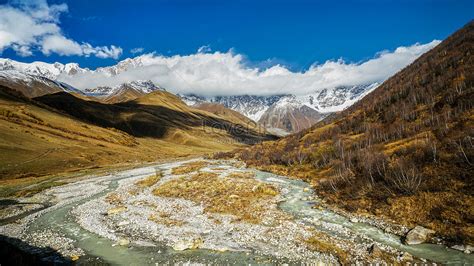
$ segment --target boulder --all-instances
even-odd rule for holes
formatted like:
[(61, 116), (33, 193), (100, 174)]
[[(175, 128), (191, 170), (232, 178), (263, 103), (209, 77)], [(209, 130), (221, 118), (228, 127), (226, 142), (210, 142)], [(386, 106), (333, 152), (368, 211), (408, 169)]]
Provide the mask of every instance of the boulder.
[(450, 248), (466, 253), (467, 254), (473, 253), (472, 252), (474, 251), (474, 247), (473, 247), (469, 245), (463, 246), (465, 245), (455, 245)]
[(405, 238), (405, 242), (407, 245), (411, 245), (420, 244), (426, 242), (435, 232), (436, 231), (425, 228), (421, 226), (416, 226), (416, 227), (410, 230), (407, 234)]
[(399, 261), (413, 261), (414, 258), (413, 257), (410, 253), (404, 252), (399, 256)]
[(455, 245), (451, 247), (453, 249), (464, 252), (465, 248), (464, 245)]
[(473, 253), (474, 251), (474, 247), (470, 245), (466, 245), (465, 248), (464, 253), (469, 254)]
[(352, 223), (358, 223), (359, 221), (357, 218), (353, 217), (351, 217), (350, 220)]
[(196, 249), (200, 247), (202, 243), (202, 239), (198, 238), (199, 239), (185, 240), (181, 240), (177, 242), (172, 246), (174, 250), (179, 251), (181, 251), (189, 249)]
[(381, 257), (383, 254), (381, 249), (375, 244), (373, 244), (373, 245), (369, 247), (368, 251), (371, 256), (377, 257)]
[(128, 246), (130, 243), (131, 242), (127, 239), (120, 239), (118, 242), (119, 245), (122, 246)]

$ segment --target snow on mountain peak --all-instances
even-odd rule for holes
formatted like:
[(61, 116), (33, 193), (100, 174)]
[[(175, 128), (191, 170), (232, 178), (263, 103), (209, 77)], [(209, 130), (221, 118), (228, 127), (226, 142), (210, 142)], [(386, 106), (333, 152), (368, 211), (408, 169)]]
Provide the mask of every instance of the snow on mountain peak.
[(123, 83), (119, 85), (111, 87), (107, 86), (101, 86), (94, 88), (89, 88), (85, 90), (85, 93), (91, 96), (99, 96), (97, 97), (107, 96), (115, 93), (121, 90), (132, 89), (146, 94), (154, 91), (161, 90), (165, 90), (165, 89), (157, 85), (150, 80), (137, 80), (135, 81)]

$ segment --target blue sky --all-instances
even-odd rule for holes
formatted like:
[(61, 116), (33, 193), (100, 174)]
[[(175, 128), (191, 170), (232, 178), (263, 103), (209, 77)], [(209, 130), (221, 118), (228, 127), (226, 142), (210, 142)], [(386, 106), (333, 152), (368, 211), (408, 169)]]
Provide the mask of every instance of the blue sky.
[(370, 0), (358, 1), (218, 1), (163, 0), (151, 1), (100, 0), (59, 1), (48, 1), (49, 6), (66, 3), (68, 10), (59, 12), (57, 21), (63, 35), (79, 44), (88, 43), (93, 47), (100, 47), (113, 45), (122, 49), (121, 57), (111, 58), (99, 58), (95, 56), (74, 55), (62, 56), (52, 51), (46, 55), (34, 47), (28, 57), (20, 56), (13, 49), (4, 47), (1, 57), (11, 58), (19, 61), (28, 62), (37, 60), (49, 62), (78, 62), (81, 66), (92, 68), (111, 65), (120, 60), (137, 55), (129, 51), (134, 48), (143, 48), (143, 53), (154, 52), (168, 56), (179, 54), (183, 55), (196, 53), (199, 47), (207, 45), (213, 51), (225, 52), (232, 48), (235, 53), (244, 55), (248, 64), (259, 66), (266, 66), (279, 63), (297, 71), (307, 68), (315, 62), (323, 63), (327, 60), (342, 58), (349, 62), (358, 62), (368, 60), (382, 50), (393, 50), (398, 47), (411, 45), (417, 42), (427, 43), (435, 39), (443, 39), (473, 18), (474, 1), (439, 0), (407, 1)]

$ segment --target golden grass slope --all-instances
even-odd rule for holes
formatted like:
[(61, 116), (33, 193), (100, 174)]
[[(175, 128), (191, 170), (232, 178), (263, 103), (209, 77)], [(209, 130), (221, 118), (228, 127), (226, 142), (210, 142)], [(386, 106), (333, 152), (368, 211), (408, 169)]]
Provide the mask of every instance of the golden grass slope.
[(134, 136), (122, 130), (111, 127), (98, 126), (87, 121), (81, 121), (74, 117), (27, 98), (17, 92), (5, 87), (0, 87), (0, 195), (12, 194), (12, 186), (18, 188), (27, 186), (40, 180), (48, 181), (37, 177), (90, 168), (98, 168), (104, 166), (130, 164), (191, 155), (201, 155), (216, 151), (229, 150), (239, 145), (223, 130), (216, 130), (205, 132), (201, 126), (189, 126), (185, 128), (169, 127), (165, 135), (160, 138)]

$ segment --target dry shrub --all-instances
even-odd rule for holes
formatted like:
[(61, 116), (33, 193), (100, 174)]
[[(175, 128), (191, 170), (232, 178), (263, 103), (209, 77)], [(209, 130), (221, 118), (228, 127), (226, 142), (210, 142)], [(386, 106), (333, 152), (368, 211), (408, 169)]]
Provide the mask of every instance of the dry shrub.
[(160, 172), (158, 172), (154, 175), (152, 175), (136, 182), (135, 184), (140, 187), (150, 187), (156, 184), (162, 177), (162, 173)]
[(197, 171), (202, 168), (208, 165), (208, 163), (204, 161), (195, 161), (193, 162), (186, 163), (184, 164), (179, 166), (172, 169), (172, 174), (177, 175), (185, 174)]
[(203, 204), (206, 212), (230, 214), (235, 216), (240, 220), (255, 223), (259, 223), (267, 208), (267, 200), (273, 198), (278, 193), (275, 187), (253, 179), (235, 179), (219, 177), (217, 174), (213, 173), (200, 172), (187, 178), (178, 178), (165, 183), (153, 190), (153, 195), (164, 197), (183, 198), (194, 202)]
[(159, 212), (155, 214), (151, 214), (148, 218), (148, 220), (152, 221), (159, 224), (162, 224), (169, 227), (172, 226), (181, 226), (185, 223), (182, 221), (180, 221), (169, 217), (169, 214), (164, 212)]
[(233, 172), (227, 175), (228, 178), (232, 178), (239, 179), (239, 178), (246, 179), (254, 178), (255, 174), (254, 172), (247, 171), (245, 172)]
[(105, 198), (105, 201), (110, 204), (117, 205), (119, 205), (123, 203), (123, 200), (118, 193), (112, 192), (113, 193), (109, 193)]
[(438, 233), (447, 237), (447, 241), (470, 243), (474, 243), (474, 229), (470, 232), (469, 228), (473, 228), (472, 224), (464, 221), (472, 219), (474, 212), (474, 197), (463, 195), (453, 192), (423, 192), (416, 195), (395, 198), (389, 200), (390, 206), (387, 214), (408, 226), (421, 225), (434, 230)]
[(315, 250), (322, 253), (329, 253), (334, 255), (338, 258), (339, 262), (343, 265), (345, 265), (350, 262), (349, 261), (349, 257), (347, 253), (343, 250), (329, 241), (330, 237), (327, 235), (320, 232), (314, 232), (312, 236), (309, 238), (305, 240), (310, 250)]

